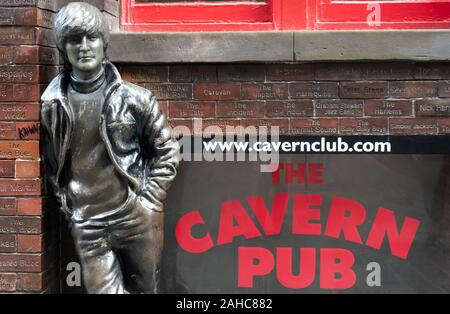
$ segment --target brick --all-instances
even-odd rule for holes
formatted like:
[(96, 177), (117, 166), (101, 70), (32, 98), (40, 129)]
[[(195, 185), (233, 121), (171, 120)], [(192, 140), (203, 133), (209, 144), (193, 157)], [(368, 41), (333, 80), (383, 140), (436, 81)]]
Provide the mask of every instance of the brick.
[[(55, 12), (57, 11), (58, 7), (66, 4), (71, 1), (67, 0), (61, 0), (57, 1), (51, 0), (0, 0), (0, 5), (5, 6), (35, 6), (37, 7)], [(84, 1), (87, 2), (89, 1)]]
[(295, 119), (291, 120), (290, 133), (292, 135), (338, 135), (338, 119), (330, 118), (322, 118), (320, 119)]
[[(189, 136), (193, 135), (194, 133), (193, 128), (193, 124), (192, 119), (171, 119), (170, 118), (169, 123), (172, 128), (173, 136), (177, 138), (182, 135)], [(185, 127), (189, 129), (187, 131)]]
[(368, 116), (412, 116), (412, 109), (413, 107), (412, 100), (364, 100), (364, 114)]
[(0, 179), (0, 195), (3, 196), (36, 195), (41, 195), (41, 181), (32, 179)]
[(15, 23), (14, 14), (14, 10), (10, 8), (2, 8), (0, 11), (0, 26), (9, 25), (14, 25)]
[(36, 84), (14, 84), (14, 100), (17, 101), (22, 101), (26, 102), (33, 101), (39, 101), (41, 92), (41, 87), (39, 84), (35, 83)]
[(23, 216), (37, 216), (42, 215), (43, 211), (42, 199), (40, 198), (18, 198), (17, 201), (17, 214)]
[(118, 16), (118, 1), (116, 0), (85, 0), (84, 2), (90, 3), (91, 4), (99, 9), (99, 10), (103, 12), (105, 11), (113, 15)]
[(18, 234), (16, 233), (25, 234), (38, 234), (42, 233), (42, 221), (41, 217), (8, 217), (0, 217), (0, 233), (13, 234)]
[[(241, 124), (239, 120), (222, 119), (194, 119), (193, 126), (194, 131), (194, 135), (201, 135), (208, 136), (212, 134), (219, 128), (223, 135), (230, 134), (236, 134), (235, 129), (237, 127)], [(208, 128), (208, 130), (204, 129)]]
[(168, 66), (150, 66), (136, 65), (130, 66), (132, 65), (125, 65), (122, 71), (122, 75), (123, 79), (132, 82), (157, 82), (159, 83), (168, 81)]
[(20, 253), (36, 253), (43, 252), (44, 248), (44, 241), (43, 236), (42, 234), (38, 235), (19, 235), (21, 234), (17, 235), (17, 251)]
[(441, 97), (450, 97), (450, 81), (441, 81), (440, 83), (439, 81), (439, 85), (438, 96)]
[(39, 55), (38, 50), (40, 49), (36, 46), (21, 46), (16, 48), (14, 58), (14, 63), (17, 64), (38, 64), (39, 62)]
[(338, 98), (338, 87), (337, 83), (333, 82), (303, 82), (299, 83), (289, 83), (289, 93), (292, 98)]
[(39, 49), (38, 55), (38, 59), (40, 64), (59, 64), (60, 60), (59, 56), (59, 52), (56, 48), (44, 47), (40, 46)]
[(43, 272), (41, 273), (26, 273), (18, 274), (17, 289), (19, 291), (27, 291), (38, 292), (42, 291), (46, 289), (48, 283), (47, 272)]
[(389, 94), (391, 97), (406, 98), (412, 98), (433, 97), (437, 96), (438, 86), (436, 82), (426, 81), (399, 81), (395, 82), (389, 82)]
[(173, 65), (169, 67), (169, 78), (170, 82), (217, 82), (217, 67), (212, 65)]
[(265, 81), (265, 76), (264, 65), (240, 65), (229, 64), (223, 65), (218, 66), (218, 82), (250, 82)]
[(4, 27), (0, 29), (0, 45), (32, 45), (36, 43), (36, 33), (34, 28), (28, 27)]
[(388, 96), (388, 86), (387, 82), (340, 82), (340, 97), (343, 98), (384, 98)]
[(13, 91), (13, 85), (11, 84), (1, 84), (0, 82), (0, 101), (10, 101), (14, 100)]
[(416, 64), (414, 71), (414, 78), (419, 79), (450, 79), (450, 64), (446, 62), (427, 62), (425, 63), (420, 63)]
[(446, 118), (444, 119), (439, 119), (438, 122), (438, 130), (439, 134), (443, 134), (442, 135), (446, 134), (446, 135), (450, 134), (450, 118)]
[(0, 217), (0, 233), (3, 234), (38, 234), (42, 233), (42, 224), (41, 217)]
[(260, 134), (273, 134), (271, 127), (278, 127), (279, 135), (289, 135), (289, 119), (243, 119), (241, 122), (242, 127), (244, 127), (247, 134), (253, 134), (253, 131), (248, 127), (255, 127), (259, 135)]
[(5, 6), (7, 7), (12, 6), (10, 7), (19, 6), (32, 6), (36, 5), (36, 0), (0, 0), (0, 6)]
[(12, 160), (0, 160), (0, 177), (2, 178), (15, 177), (15, 168), (14, 161)]
[(0, 198), (0, 216), (11, 215), (15, 215), (16, 213), (17, 208), (16, 199), (14, 198)]
[(396, 63), (390, 62), (384, 63), (372, 62), (370, 63), (332, 63), (318, 64), (316, 72), (316, 79), (321, 80), (337, 80), (341, 81), (348, 80), (391, 80), (412, 79), (413, 77), (412, 65), (409, 63)]
[(36, 178), (40, 176), (40, 162), (35, 160), (16, 160), (15, 165), (15, 177), (18, 178)]
[(320, 117), (352, 117), (363, 116), (363, 101), (359, 100), (317, 100), (314, 105), (315, 111), (315, 116)]
[(191, 117), (204, 118), (215, 117), (215, 102), (209, 102), (203, 101), (205, 102), (185, 101), (169, 101), (169, 113), (171, 118), (187, 118)]
[(242, 99), (259, 100), (286, 99), (288, 99), (288, 85), (285, 83), (263, 83), (259, 84), (242, 84)]
[(204, 83), (200, 83), (195, 85), (194, 92), (194, 98), (201, 100), (236, 100), (240, 98), (240, 84), (224, 83), (218, 84)]
[(0, 234), (0, 253), (9, 253), (16, 252), (17, 248), (16, 243), (16, 236), (14, 235), (6, 235)]
[(119, 13), (119, 1), (115, 0), (88, 0), (84, 1), (87, 2), (95, 6), (101, 10), (103, 12), (107, 12), (111, 14), (112, 15), (117, 17)]
[(388, 134), (387, 119), (383, 118), (343, 118), (339, 120), (339, 134), (348, 135), (384, 135)]
[(28, 139), (26, 140), (35, 139), (39, 139), (40, 133), (40, 123), (38, 122), (16, 122), (16, 129), (17, 139), (23, 140)]
[(437, 134), (437, 122), (435, 119), (421, 118), (389, 118), (389, 133), (393, 135), (433, 135)]
[(14, 10), (15, 12), (15, 23), (16, 25), (25, 26), (38, 26), (37, 23), (37, 13), (38, 9), (35, 7), (27, 7), (23, 8), (18, 8)]
[(240, 118), (246, 118), (250, 117), (255, 118), (260, 118), (264, 117), (264, 102), (258, 101), (239, 101), (237, 102), (218, 102), (217, 104), (216, 113), (217, 117)]
[(0, 141), (0, 158), (5, 159), (15, 159), (19, 158), (26, 159), (35, 159), (39, 158), (39, 141)]
[(415, 101), (416, 116), (421, 117), (450, 117), (450, 99), (421, 99)]
[(0, 66), (0, 82), (11, 83), (20, 83), (24, 82), (29, 83), (38, 82), (38, 76), (39, 78), (38, 70), (38, 66), (29, 66), (21, 65), (15, 66)]
[(412, 64), (403, 62), (402, 63), (394, 62), (390, 62), (386, 63), (364, 63), (360, 64), (361, 68), (362, 75), (362, 79), (367, 80), (393, 80), (412, 79), (413, 75)]
[(53, 28), (55, 15), (54, 13), (46, 10), (37, 9), (37, 18), (36, 25), (39, 26), (47, 28)]
[(0, 291), (3, 292), (12, 292), (16, 291), (17, 279), (17, 275), (15, 274), (0, 274)]
[(167, 100), (188, 99), (192, 99), (192, 84), (144, 84), (145, 88), (153, 92), (157, 99), (162, 100)]
[(313, 116), (314, 109), (312, 100), (295, 100), (291, 101), (266, 101), (266, 117), (300, 117)]
[(47, 11), (34, 7), (29, 7), (27, 8), (19, 8), (15, 9), (15, 24), (23, 26), (39, 26), (48, 28), (52, 28), (53, 24), (54, 17), (54, 13)]
[[(67, 0), (61, 0), (57, 1), (47, 0), (35, 0), (36, 2), (36, 6), (43, 9), (49, 10), (53, 12), (57, 12), (61, 5), (66, 4), (71, 1)], [(26, 1), (28, 0), (24, 0), (22, 1)]]
[(0, 138), (1, 140), (10, 139), (15, 139), (16, 137), (15, 123), (11, 122), (0, 122)]
[(110, 13), (115, 16), (119, 16), (119, 1), (115, 0), (105, 0), (107, 1), (102, 1), (104, 5), (104, 9), (105, 11)]
[(13, 47), (9, 46), (0, 46), (0, 65), (7, 65), (11, 63), (12, 63), (14, 56)]
[(36, 33), (36, 42), (41, 45), (49, 47), (56, 47), (54, 40), (53, 34), (52, 30), (43, 28), (37, 28)]
[(43, 269), (43, 254), (0, 254), (0, 272), (41, 272)]
[(316, 71), (315, 76), (317, 80), (330, 80), (334, 81), (345, 80), (362, 80), (362, 70), (360, 65), (352, 63), (322, 63), (316, 65)]
[(266, 76), (268, 81), (289, 81), (310, 80), (314, 80), (315, 74), (315, 69), (314, 64), (272, 64), (266, 66)]
[(0, 120), (39, 120), (39, 103), (11, 103), (9, 104), (0, 104)]

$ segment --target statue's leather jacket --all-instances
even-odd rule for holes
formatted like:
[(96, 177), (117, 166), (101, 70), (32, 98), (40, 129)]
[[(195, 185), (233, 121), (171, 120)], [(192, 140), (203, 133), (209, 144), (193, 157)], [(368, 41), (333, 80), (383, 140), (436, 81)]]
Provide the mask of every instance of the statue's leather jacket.
[[(105, 62), (106, 84), (103, 94), (102, 102), (103, 106), (99, 126), (100, 133), (112, 162), (119, 173), (128, 180), (130, 186), (138, 196), (143, 196), (146, 205), (154, 211), (163, 211), (163, 201), (166, 197), (166, 192), (175, 176), (179, 161), (179, 144), (172, 136), (172, 130), (158, 105), (156, 98), (150, 91), (130, 83), (122, 81), (119, 72), (110, 62)], [(48, 185), (61, 203), (61, 209), (70, 215), (71, 211), (67, 205), (68, 166), (69, 150), (74, 131), (74, 112), (68, 102), (67, 89), (70, 79), (70, 71), (64, 71), (53, 79), (41, 97), (42, 157), (46, 167), (46, 178)]]

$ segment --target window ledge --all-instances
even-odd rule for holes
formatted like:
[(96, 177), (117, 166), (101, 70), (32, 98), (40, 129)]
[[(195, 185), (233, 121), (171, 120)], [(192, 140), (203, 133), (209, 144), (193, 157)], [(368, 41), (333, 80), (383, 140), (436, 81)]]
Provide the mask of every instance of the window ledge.
[(384, 30), (382, 31), (306, 31), (284, 32), (210, 32), (176, 33), (113, 33), (111, 37), (110, 57), (113, 62), (126, 63), (177, 63), (204, 62), (208, 63), (227, 62), (286, 62), (372, 60), (396, 60), (437, 61), (450, 60), (450, 30)]

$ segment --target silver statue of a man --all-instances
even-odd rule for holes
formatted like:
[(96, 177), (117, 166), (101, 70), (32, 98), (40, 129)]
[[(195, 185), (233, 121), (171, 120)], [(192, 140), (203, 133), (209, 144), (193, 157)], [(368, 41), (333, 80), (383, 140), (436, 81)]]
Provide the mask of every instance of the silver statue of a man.
[(54, 34), (57, 46), (65, 59), (64, 69), (50, 84), (42, 96), (41, 118), (43, 137), (43, 158), (46, 165), (47, 182), (61, 204), (61, 209), (67, 214), (76, 246), (82, 265), (84, 283), (89, 293), (160, 293), (160, 268), (163, 243), (163, 203), (168, 189), (175, 176), (179, 160), (179, 144), (172, 136), (172, 131), (159, 107), (155, 96), (147, 90), (122, 80), (115, 66), (110, 63), (106, 54), (109, 41), (108, 27), (100, 10), (86, 3), (74, 2), (62, 8), (56, 16), (54, 27)]

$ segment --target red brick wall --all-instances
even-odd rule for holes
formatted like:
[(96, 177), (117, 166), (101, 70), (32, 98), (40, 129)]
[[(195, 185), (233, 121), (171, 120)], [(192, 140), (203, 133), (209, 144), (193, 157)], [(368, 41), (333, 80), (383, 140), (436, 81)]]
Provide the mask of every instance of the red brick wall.
[(216, 123), (220, 125), (279, 125), (283, 134), (302, 135), (340, 135), (363, 134), (373, 135), (400, 134), (419, 134), (434, 135), (450, 133), (450, 80), (450, 63), (371, 62), (367, 63), (264, 64), (172, 65), (148, 65), (144, 66), (120, 65), (123, 78), (153, 90), (173, 125), (186, 125), (192, 128), (192, 119), (200, 117), (208, 120), (203, 122), (204, 127)]
[(0, 5), (0, 292), (41, 292), (54, 290), (56, 282), (55, 272), (58, 268), (57, 250), (56, 215), (43, 208), (49, 207), (41, 183), (41, 167), (39, 157), (39, 100), (41, 91), (57, 72), (59, 55), (53, 44), (50, 29), (56, 7), (52, 1), (37, 1), (1, 0)]

